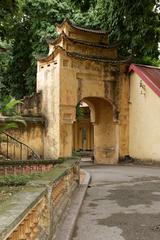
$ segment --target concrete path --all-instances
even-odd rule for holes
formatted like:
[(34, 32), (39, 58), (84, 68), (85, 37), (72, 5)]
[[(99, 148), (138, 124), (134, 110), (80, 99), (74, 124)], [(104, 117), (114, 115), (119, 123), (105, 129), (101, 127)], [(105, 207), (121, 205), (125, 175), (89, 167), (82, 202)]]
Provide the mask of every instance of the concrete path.
[(73, 235), (72, 240), (160, 240), (160, 168), (149, 167), (121, 166), (110, 166), (106, 167), (102, 166), (92, 166), (84, 168), (92, 175), (92, 180), (83, 203)]

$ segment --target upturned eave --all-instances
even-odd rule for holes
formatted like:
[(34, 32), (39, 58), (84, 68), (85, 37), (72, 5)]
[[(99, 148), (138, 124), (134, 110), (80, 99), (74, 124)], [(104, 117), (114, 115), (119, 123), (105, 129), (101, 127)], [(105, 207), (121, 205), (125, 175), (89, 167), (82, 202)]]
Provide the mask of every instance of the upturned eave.
[(131, 59), (130, 57), (123, 59), (116, 58), (118, 59), (112, 59), (104, 57), (97, 56), (91, 55), (87, 55), (81, 54), (74, 52), (69, 52), (67, 51), (63, 48), (59, 46), (55, 46), (55, 48), (53, 52), (49, 55), (43, 58), (38, 59), (38, 61), (43, 63), (44, 62), (49, 62), (54, 59), (54, 58), (58, 53), (62, 52), (66, 54), (67, 56), (80, 59), (81, 60), (88, 60), (101, 62), (115, 64), (128, 63), (132, 60)]
[(74, 39), (69, 37), (63, 32), (57, 37), (59, 38), (53, 39), (49, 39), (48, 38), (47, 43), (54, 46), (58, 44), (63, 40), (69, 41), (75, 44), (80, 44), (88, 46), (96, 47), (97, 48), (110, 49), (117, 48), (119, 45), (119, 43), (111, 44), (113, 45), (105, 44), (99, 44), (92, 42), (81, 40)]
[(61, 24), (57, 24), (57, 30), (59, 33), (59, 30), (63, 31), (64, 26), (67, 25), (72, 28), (76, 30), (79, 30), (85, 32), (97, 34), (106, 35), (106, 32), (105, 32), (101, 30), (97, 30), (91, 29), (84, 27), (77, 26), (77, 25), (72, 22), (68, 19), (66, 18)]

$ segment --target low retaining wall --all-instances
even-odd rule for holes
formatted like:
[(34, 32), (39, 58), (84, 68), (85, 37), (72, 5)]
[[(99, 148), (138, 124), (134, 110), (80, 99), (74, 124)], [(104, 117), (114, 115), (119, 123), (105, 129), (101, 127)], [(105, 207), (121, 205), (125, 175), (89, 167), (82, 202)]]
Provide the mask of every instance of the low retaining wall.
[(70, 201), (72, 193), (77, 187), (79, 183), (79, 161), (71, 159), (72, 160), (67, 160), (63, 163), (56, 167), (49, 173), (48, 178), (43, 178), (39, 181), (34, 181), (29, 185), (22, 190), (9, 200), (1, 204), (0, 209), (0, 240), (50, 240), (54, 238), (57, 227), (62, 216), (65, 211), (67, 205)]
[(51, 170), (54, 166), (55, 165), (60, 163), (63, 161), (51, 160), (45, 160), (41, 161), (36, 160), (32, 161), (33, 160), (27, 161), (15, 161), (9, 160), (11, 161), (0, 161), (0, 176), (14, 175), (27, 174), (39, 172), (47, 172)]

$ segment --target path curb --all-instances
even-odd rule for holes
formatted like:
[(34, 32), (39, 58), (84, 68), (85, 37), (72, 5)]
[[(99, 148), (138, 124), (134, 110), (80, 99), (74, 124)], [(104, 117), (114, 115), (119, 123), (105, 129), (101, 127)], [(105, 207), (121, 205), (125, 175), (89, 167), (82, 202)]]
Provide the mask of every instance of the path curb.
[(83, 171), (85, 175), (85, 177), (83, 181), (80, 185), (76, 192), (73, 195), (73, 197), (71, 201), (70, 207), (62, 223), (56, 233), (56, 240), (71, 240), (72, 238), (73, 233), (78, 216), (84, 199), (88, 186), (90, 182), (91, 178), (90, 174), (85, 170), (83, 169), (80, 170)]

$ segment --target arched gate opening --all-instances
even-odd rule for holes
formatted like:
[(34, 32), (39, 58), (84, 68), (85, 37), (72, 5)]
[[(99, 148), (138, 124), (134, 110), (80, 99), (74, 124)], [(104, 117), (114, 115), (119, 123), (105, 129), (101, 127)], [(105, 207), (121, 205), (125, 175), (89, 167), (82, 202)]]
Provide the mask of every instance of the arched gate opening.
[(78, 105), (77, 109), (77, 113), (76, 120), (73, 124), (73, 151), (93, 151), (95, 162), (102, 163), (110, 163), (117, 162), (118, 156), (118, 124), (114, 122), (113, 113), (113, 106), (107, 100), (103, 98), (93, 97), (88, 97), (83, 99), (82, 99)]

